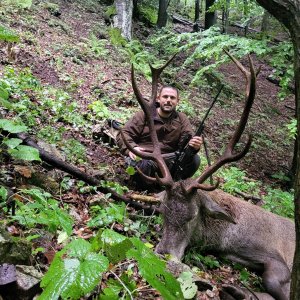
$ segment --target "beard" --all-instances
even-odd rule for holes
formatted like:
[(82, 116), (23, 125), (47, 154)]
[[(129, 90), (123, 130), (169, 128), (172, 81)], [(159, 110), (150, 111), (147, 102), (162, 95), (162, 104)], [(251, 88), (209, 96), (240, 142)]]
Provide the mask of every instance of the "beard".
[(160, 105), (160, 107), (161, 111), (165, 113), (169, 113), (175, 110), (175, 106), (174, 106), (170, 104), (163, 104), (165, 105)]

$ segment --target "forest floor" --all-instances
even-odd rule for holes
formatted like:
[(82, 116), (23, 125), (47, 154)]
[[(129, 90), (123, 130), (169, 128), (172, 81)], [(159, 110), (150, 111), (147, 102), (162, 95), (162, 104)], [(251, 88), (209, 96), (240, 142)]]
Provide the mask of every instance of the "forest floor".
[[(29, 66), (33, 75), (39, 79), (43, 86), (55, 88), (68, 92), (71, 97), (69, 101), (78, 103), (74, 110), (84, 117), (89, 116), (91, 102), (104, 99), (107, 103), (112, 118), (118, 118), (125, 109), (129, 109), (129, 115), (138, 108), (133, 95), (130, 78), (130, 61), (121, 51), (107, 40), (100, 51), (100, 55), (92, 55), (93, 48), (91, 34), (103, 39), (108, 37), (106, 32), (108, 27), (103, 13), (108, 7), (87, 0), (85, 5), (75, 1), (57, 1), (51, 1), (57, 4), (53, 10), (42, 1), (36, 3), (30, 11), (21, 13), (16, 10), (8, 12), (0, 19), (21, 35), (21, 42), (14, 46), (15, 57), (12, 61), (8, 59), (5, 44), (0, 49), (0, 75), (9, 67), (19, 70)], [(253, 143), (251, 149), (245, 158), (234, 164), (247, 173), (246, 177), (286, 189), (287, 184), (283, 177), (291, 170), (293, 153), (293, 142), (288, 136), (286, 125), (294, 115), (294, 97), (290, 96), (283, 101), (278, 98), (279, 87), (267, 80), (273, 69), (264, 61), (253, 56), (255, 68), (261, 67), (261, 71), (257, 79), (257, 92), (247, 131), (253, 135)], [(95, 174), (122, 183), (127, 182), (129, 176), (125, 172), (123, 159), (117, 149), (94, 139), (92, 132), (99, 124), (103, 126), (104, 120), (99, 117), (88, 121), (85, 131), (58, 119), (55, 127), (51, 128), (49, 134), (59, 132), (61, 127), (65, 128), (62, 138), (66, 140), (70, 137), (80, 142), (85, 148), (86, 162), (77, 161), (76, 166), (90, 174)], [(220, 96), (220, 104), (215, 107), (207, 121), (205, 135), (213, 158), (219, 155), (232, 131), (234, 125), (238, 119), (243, 104), (239, 97), (244, 93), (244, 81), (234, 64), (228, 63), (219, 68), (227, 85), (231, 86), (231, 93), (227, 92)], [(189, 69), (182, 68), (177, 75), (177, 84), (189, 93), (189, 100), (197, 113), (190, 120), (195, 127), (199, 122), (199, 116), (203, 116), (216, 92), (206, 87), (190, 87), (190, 82), (195, 72), (196, 64)], [(61, 196), (61, 199), (72, 204), (76, 203), (76, 214), (80, 220), (73, 231), (78, 232), (88, 217), (88, 202), (92, 197), (85, 197), (72, 191)], [(238, 281), (238, 276), (232, 268), (224, 266), (210, 274), (210, 270), (206, 275), (211, 282), (218, 282), (221, 277), (223, 283), (233, 283)], [(134, 27), (134, 37), (144, 40), (156, 29), (146, 27), (139, 22)], [(139, 75), (139, 88), (148, 96), (151, 86), (146, 79)], [(33, 135), (46, 124), (44, 119), (39, 119), (32, 131)], [(183, 53), (176, 58), (174, 63), (178, 68), (189, 53)], [(190, 32), (192, 28), (178, 24), (173, 27), (178, 31)], [(200, 294), (198, 299), (218, 299), (216, 291), (212, 295)], [(9, 118), (14, 116), (5, 111), (5, 116)], [(241, 63), (248, 65), (247, 59), (243, 58)], [(151, 299), (156, 297), (149, 294), (145, 299)], [(52, 244), (48, 248), (58, 247)], [(30, 95), (33, 102), (35, 95)], [(23, 177), (20, 182), (26, 182)], [(11, 231), (16, 230), (11, 226)]]

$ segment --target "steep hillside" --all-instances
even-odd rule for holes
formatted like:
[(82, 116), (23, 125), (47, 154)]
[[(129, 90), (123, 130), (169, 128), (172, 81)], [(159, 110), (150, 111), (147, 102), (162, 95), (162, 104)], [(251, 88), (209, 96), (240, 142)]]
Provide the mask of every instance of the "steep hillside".
[[(68, 92), (72, 98), (67, 102), (76, 101), (76, 110), (84, 116), (90, 110), (88, 106), (96, 100), (100, 100), (108, 106), (112, 116), (114, 111), (120, 111), (121, 107), (128, 108), (136, 105), (134, 101), (130, 81), (130, 58), (122, 48), (112, 45), (109, 33), (110, 25), (105, 24), (105, 12), (109, 7), (90, 1), (83, 5), (76, 1), (54, 1), (50, 3), (37, 1), (29, 11), (16, 10), (12, 11), (5, 10), (1, 20), (20, 34), (21, 42), (14, 46), (15, 59), (9, 62), (3, 46), (2, 55), (1, 73), (7, 65), (17, 69), (29, 67), (33, 75), (37, 77), (43, 85), (58, 88)], [(272, 180), (271, 176), (275, 174), (286, 174), (291, 166), (293, 142), (287, 138), (287, 131), (285, 125), (293, 115), (293, 97), (288, 101), (280, 101), (277, 96), (278, 87), (265, 79), (273, 71), (263, 61), (255, 60), (256, 67), (263, 66), (258, 81), (257, 95), (250, 123), (250, 130), (254, 136), (254, 144), (246, 159), (239, 163), (242, 169), (246, 169), (252, 178), (267, 179)], [(206, 130), (207, 139), (212, 153), (217, 154), (226, 140), (233, 123), (238, 117), (237, 113), (241, 103), (229, 99), (230, 93), (221, 97), (221, 105), (215, 108), (207, 123)], [(193, 88), (189, 86), (196, 69), (197, 63), (195, 67), (181, 68), (176, 78), (162, 79), (173, 82), (177, 81), (178, 86), (190, 95), (188, 100), (202, 116), (215, 92), (205, 87)], [(74, 136), (86, 145), (89, 158), (96, 164), (110, 160), (110, 154), (100, 146), (95, 145), (92, 140), (67, 125), (58, 123), (56, 127), (67, 126), (66, 136)], [(236, 96), (243, 93), (243, 82), (239, 73), (233, 65), (222, 65), (220, 70), (224, 75), (224, 82), (231, 85)], [(137, 23), (134, 31), (142, 43), (153, 29), (142, 28), (143, 24)], [(182, 53), (174, 63), (177, 69), (190, 53)], [(145, 92), (149, 94), (150, 84), (141, 78), (140, 84)], [(103, 122), (100, 116), (93, 120), (94, 124)], [(192, 120), (195, 126), (199, 120), (196, 116)], [(160, 61), (169, 57), (159, 57)], [(184, 27), (188, 32), (192, 28)], [(34, 128), (38, 131), (39, 125)], [(125, 117), (129, 117), (130, 111)], [(102, 151), (106, 153), (103, 157)]]
[[(139, 20), (134, 23), (133, 38), (141, 42), (118, 42), (119, 36), (112, 28), (108, 14), (111, 7), (104, 1), (55, 0), (51, 1), (35, 0), (30, 10), (6, 5), (0, 7), (0, 22), (18, 33), (21, 40), (10, 49), (4, 41), (0, 46), (0, 76), (9, 91), (9, 99), (14, 105), (13, 111), (0, 106), (0, 117), (20, 121), (29, 127), (29, 134), (37, 140), (46, 142), (45, 148), (88, 174), (108, 181), (108, 185), (114, 182), (133, 188), (125, 169), (123, 158), (116, 148), (99, 138), (99, 132), (108, 117), (125, 122), (139, 107), (133, 94), (130, 76), (131, 62), (140, 62), (138, 73), (138, 83), (146, 98), (150, 96), (151, 84), (146, 78), (145, 62), (149, 53), (157, 56), (157, 62), (162, 63), (170, 57), (163, 47), (156, 49), (149, 38), (158, 32), (154, 27), (148, 27)], [(294, 100), (292, 95), (283, 101), (278, 98), (279, 87), (266, 79), (274, 71), (266, 62), (252, 55), (255, 67), (262, 66), (257, 82), (257, 94), (246, 132), (253, 134), (253, 144), (245, 159), (233, 164), (246, 172), (242, 178), (251, 183), (255, 180), (262, 180), (260, 190), (256, 189), (257, 197), (266, 194), (267, 185), (289, 189), (286, 176), (292, 167), (293, 143), (286, 125), (294, 116)], [(216, 93), (216, 86), (221, 82), (226, 85), (206, 124), (205, 135), (212, 161), (221, 153), (240, 115), (244, 96), (244, 80), (233, 63), (224, 64), (217, 69), (222, 75), (198, 86), (191, 86), (192, 79), (203, 62), (196, 60), (189, 65), (183, 64), (191, 54), (189, 50), (180, 53), (162, 76), (162, 83), (172, 83), (179, 87), (182, 99), (181, 109), (188, 112), (193, 125), (197, 126)], [(42, 186), (69, 209), (75, 220), (72, 233), (87, 240), (96, 233), (86, 225), (93, 216), (104, 212), (90, 209), (93, 203), (108, 204), (107, 197), (90, 189), (81, 182), (73, 179), (65, 173), (57, 171), (46, 164), (13, 161), (9, 156), (3, 154), (0, 183), (4, 182), (18, 194), (20, 187)], [(214, 287), (213, 291), (199, 293), (199, 299), (218, 299), (218, 289), (222, 283), (235, 283), (239, 281), (239, 270), (223, 265), (216, 271), (211, 269), (220, 265), (212, 258), (205, 261), (210, 266), (203, 275)], [(162, 224), (151, 227), (148, 217), (142, 216), (143, 221), (136, 221), (137, 212), (129, 208), (132, 220), (128, 218), (125, 225), (114, 221), (110, 226), (117, 231), (126, 234), (135, 234), (156, 245)], [(43, 247), (46, 251), (37, 255), (37, 262), (44, 273), (53, 259), (54, 253), (63, 247), (63, 243), (59, 243), (54, 233), (36, 242), (36, 248)], [(139, 299), (160, 299), (159, 294), (142, 280), (135, 267), (128, 267), (141, 287), (136, 288), (140, 294)], [(16, 236), (23, 235), (24, 226), (11, 221), (8, 228)], [(191, 32), (192, 28), (188, 25), (174, 24), (169, 29), (178, 33)], [(249, 273), (251, 284), (258, 287), (261, 283), (253, 273)], [(204, 267), (202, 262), (191, 254), (186, 260)], [(112, 275), (105, 275), (104, 281), (108, 282)], [(248, 62), (245, 56), (241, 61), (247, 66)], [(121, 264), (117, 271), (124, 271)], [(35, 229), (40, 234), (41, 226)], [(106, 286), (102, 281), (102, 288)], [(144, 231), (138, 232), (141, 227)]]

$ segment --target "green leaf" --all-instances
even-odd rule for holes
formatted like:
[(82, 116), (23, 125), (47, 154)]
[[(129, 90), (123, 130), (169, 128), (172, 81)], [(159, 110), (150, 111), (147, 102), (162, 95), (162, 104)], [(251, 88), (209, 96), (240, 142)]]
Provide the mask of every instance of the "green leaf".
[(0, 98), (5, 99), (3, 100), (8, 100), (9, 96), (9, 94), (7, 90), (1, 87), (0, 88)]
[(6, 139), (2, 142), (6, 145), (7, 145), (8, 148), (13, 149), (20, 145), (22, 142), (22, 140), (17, 138), (9, 138), (11, 139)]
[[(121, 282), (122, 280), (123, 286), (118, 280), (110, 278), (106, 283), (108, 287), (104, 289), (102, 294), (99, 296), (99, 300), (117, 300), (121, 299), (128, 300), (132, 299), (132, 295), (133, 296), (136, 296), (137, 292), (137, 286), (135, 281), (128, 276), (128, 274), (123, 273), (120, 278)], [(128, 289), (131, 293), (131, 296), (129, 296)], [(124, 288), (124, 284), (125, 285), (127, 289)], [(134, 297), (134, 300), (138, 298)]]
[(4, 119), (0, 119), (0, 128), (11, 133), (17, 133), (26, 132), (27, 130), (27, 126), (23, 125), (16, 124), (16, 123), (10, 120)]
[(32, 0), (13, 0), (15, 1), (15, 5), (16, 5), (21, 8), (25, 9), (29, 9), (32, 5)]
[(113, 245), (119, 244), (120, 243), (127, 239), (128, 238), (110, 229), (105, 229), (101, 235), (101, 240), (102, 240), (104, 244)]
[(57, 210), (56, 208), (56, 215), (60, 225), (65, 232), (70, 236), (72, 232), (73, 224), (73, 220), (66, 212), (62, 210)]
[(99, 296), (99, 300), (119, 300), (120, 298), (119, 294), (123, 287), (122, 286), (119, 282), (115, 280), (110, 278), (107, 282), (107, 288), (104, 289), (102, 294)]
[(11, 103), (7, 100), (3, 98), (0, 97), (0, 105), (7, 109), (11, 109), (13, 107)]
[(127, 258), (134, 258), (138, 263), (139, 270), (141, 274), (153, 287), (159, 291), (164, 299), (171, 300), (175, 300), (184, 299), (179, 283), (173, 276), (173, 275), (166, 270), (165, 263), (162, 261), (148, 248), (137, 238), (131, 238), (130, 240), (134, 246), (127, 253)]
[(135, 174), (135, 170), (134, 167), (130, 166), (129, 165), (126, 169), (126, 172), (131, 176)]
[(0, 40), (7, 42), (18, 42), (19, 40), (19, 36), (12, 31), (12, 30), (1, 25), (0, 26)]
[(0, 186), (0, 201), (6, 201), (8, 194), (7, 190), (4, 186)]
[(73, 241), (69, 244), (61, 251), (57, 253), (48, 271), (42, 280), (41, 287), (45, 288), (42, 294), (40, 295), (39, 300), (54, 300), (60, 297), (63, 299), (78, 299), (90, 292), (96, 287), (100, 280), (102, 273), (107, 270), (109, 263), (107, 258), (97, 253), (93, 252), (91, 244), (81, 238), (77, 240)]
[(36, 160), (37, 161), (41, 161), (40, 157), (39, 156), (39, 151), (36, 149), (32, 147), (23, 145), (19, 145), (17, 148), (8, 150), (9, 154), (13, 156), (15, 159), (19, 159), (23, 160), (32, 161)]
[(247, 281), (248, 281), (248, 280), (250, 276), (250, 274), (245, 268), (241, 270), (240, 273), (240, 280), (244, 282)]
[(68, 239), (68, 235), (67, 232), (63, 231), (61, 232), (60, 232), (57, 238), (57, 242), (58, 244), (62, 244), (64, 242)]
[(126, 252), (130, 249), (131, 249), (133, 245), (129, 239), (125, 239), (125, 240), (118, 244), (114, 245), (106, 245), (105, 250), (105, 252), (111, 263), (117, 263), (126, 258)]
[(42, 190), (34, 189), (28, 190), (22, 190), (22, 193), (30, 196), (30, 198), (34, 200), (24, 204), (18, 201), (16, 201), (19, 208), (16, 212), (16, 215), (11, 218), (15, 220), (21, 224), (27, 227), (32, 227), (38, 224), (44, 225), (48, 231), (55, 233), (58, 229), (62, 229), (69, 235), (71, 235), (74, 221), (67, 211), (59, 207), (59, 202), (51, 198), (50, 194)]
[(114, 231), (109, 229), (105, 229), (101, 235), (101, 240), (103, 244), (103, 248), (111, 263), (117, 263), (126, 258), (126, 253), (133, 245), (131, 241), (126, 237)]
[(177, 280), (180, 282), (181, 289), (183, 293), (184, 299), (193, 299), (197, 292), (197, 287), (193, 279), (193, 274), (190, 272), (182, 272)]

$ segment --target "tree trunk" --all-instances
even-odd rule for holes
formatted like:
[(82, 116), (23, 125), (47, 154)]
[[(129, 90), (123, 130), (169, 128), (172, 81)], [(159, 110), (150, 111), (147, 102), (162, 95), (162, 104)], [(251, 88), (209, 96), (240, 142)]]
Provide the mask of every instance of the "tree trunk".
[(122, 36), (127, 40), (130, 41), (132, 36), (132, 20), (133, 4), (133, 0), (115, 0), (115, 3), (117, 14), (114, 18), (114, 27), (120, 28)]
[[(297, 135), (299, 138), (300, 132), (300, 0), (256, 0), (259, 4), (277, 19), (287, 27), (290, 33), (294, 48), (294, 61), (295, 83), (295, 97), (297, 121)], [(295, 182), (294, 181), (295, 191), (295, 195), (294, 199), (295, 207), (296, 241), (296, 247), (292, 274), (291, 293), (290, 300), (300, 300), (300, 146), (299, 139), (297, 139), (296, 148), (296, 161), (297, 159)]]
[(168, 14), (167, 11), (168, 6), (169, 2), (168, 0), (159, 0), (159, 7), (158, 12), (157, 27), (160, 28), (165, 27), (167, 23)]
[(205, 21), (205, 29), (207, 29), (216, 24), (216, 12), (208, 12), (209, 8), (214, 4), (215, 0), (206, 0), (206, 4)]
[(294, 64), (295, 74), (295, 92), (296, 102), (297, 124), (298, 122), (297, 131), (296, 150), (297, 156), (296, 161), (297, 159), (295, 182), (295, 196), (294, 200), (295, 204), (295, 214), (296, 236), (296, 249), (294, 259), (293, 270), (292, 275), (291, 296), (291, 300), (300, 299), (300, 156), (300, 145), (299, 141), (300, 129), (300, 8), (298, 11), (298, 24), (297, 28), (298, 32), (297, 41), (294, 42), (295, 60)]
[(199, 30), (199, 25), (200, 9), (200, 2), (199, 0), (195, 0), (195, 15), (193, 29), (194, 32), (198, 32)]
[(138, 4), (138, 0), (133, 0), (133, 19), (138, 19), (139, 15)]
[(227, 33), (229, 24), (229, 12), (230, 4), (230, 0), (226, 0), (225, 7), (223, 8), (222, 17), (223, 30), (222, 31), (223, 33)]

